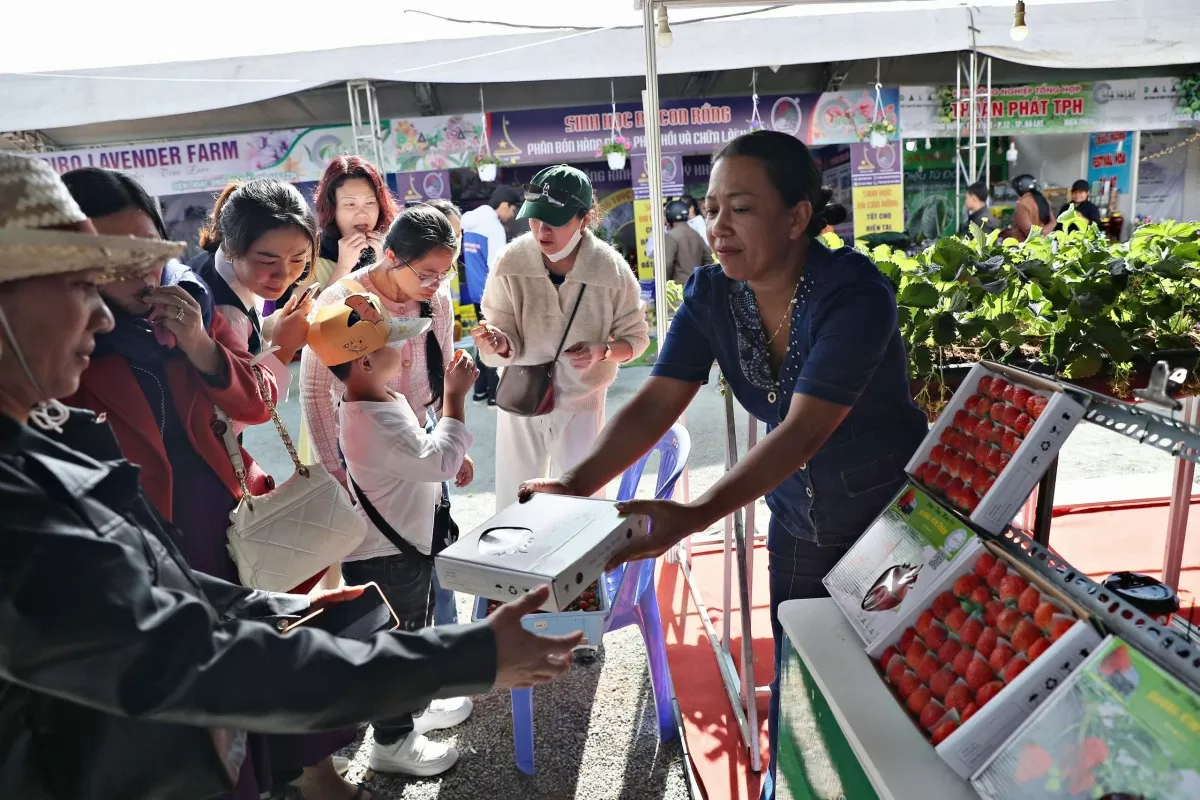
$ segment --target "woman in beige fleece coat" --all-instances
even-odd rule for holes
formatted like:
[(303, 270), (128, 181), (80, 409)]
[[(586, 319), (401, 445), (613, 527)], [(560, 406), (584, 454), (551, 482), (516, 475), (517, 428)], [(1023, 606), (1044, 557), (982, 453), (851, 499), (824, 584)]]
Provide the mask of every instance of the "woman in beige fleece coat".
[(530, 219), (530, 232), (511, 242), (488, 277), (481, 303), (484, 322), (471, 333), (485, 363), (491, 366), (538, 365), (554, 361), (561, 340), (565, 346), (554, 367), (555, 409), (546, 415), (527, 417), (500, 410), (497, 423), (496, 490), (497, 511), (515, 502), (522, 481), (559, 475), (573, 467), (589, 452), (605, 422), (605, 393), (616, 377), (618, 365), (642, 355), (650, 341), (637, 278), (617, 251), (591, 234), (593, 187), (584, 172), (561, 164), (541, 171), (533, 179), (518, 217)]

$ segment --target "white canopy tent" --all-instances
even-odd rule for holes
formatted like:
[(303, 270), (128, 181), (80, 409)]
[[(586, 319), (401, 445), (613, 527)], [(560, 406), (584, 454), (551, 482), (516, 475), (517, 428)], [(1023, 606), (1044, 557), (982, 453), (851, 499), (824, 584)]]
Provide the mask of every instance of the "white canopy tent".
[[(385, 4), (372, 11), (369, 23), (358, 26), (320, 24), (325, 11), (310, 16), (228, 0), (209, 0), (198, 19), (192, 6), (137, 0), (117, 0), (102, 9), (83, 0), (69, 0), (55, 14), (78, 24), (55, 28), (48, 44), (43, 9), (26, 3), (5, 10), (5, 30), (30, 33), (10, 38), (0, 54), (0, 130), (38, 130), (190, 113), (245, 104), (347, 80), (482, 83), (615, 77), (641, 74), (645, 59), (640, 15), (630, 0), (602, 0), (584, 5), (532, 0), (502, 7), (485, 0)], [(770, 6), (727, 1), (671, 10), (675, 45), (661, 53), (660, 73), (670, 74), (958, 51), (972, 47), (968, 10), (960, 0), (807, 0)], [(1009, 40), (1013, 0), (973, 0), (979, 51), (1017, 63), (1058, 68), (1127, 67), (1200, 62), (1200, 19), (1193, 0), (1028, 0), (1031, 36), (1019, 45)], [(447, 7), (454, 19), (438, 14)]]

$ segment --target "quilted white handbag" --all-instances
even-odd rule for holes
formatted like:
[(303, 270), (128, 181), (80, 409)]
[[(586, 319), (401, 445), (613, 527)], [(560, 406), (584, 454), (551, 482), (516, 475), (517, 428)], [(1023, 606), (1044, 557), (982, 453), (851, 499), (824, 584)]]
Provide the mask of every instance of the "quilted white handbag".
[(344, 488), (321, 465), (303, 465), (269, 395), (261, 368), (254, 365), (260, 393), (269, 408), (273, 421), (295, 466), (294, 475), (264, 495), (251, 496), (246, 483), (246, 468), (231, 420), (218, 407), (215, 412), (224, 424), (223, 439), (242, 491), (242, 498), (230, 515), (232, 524), (228, 530), (228, 548), (238, 570), (241, 583), (247, 587), (285, 593), (325, 569), (339, 563), (359, 546), (367, 532), (366, 522), (357, 512)]

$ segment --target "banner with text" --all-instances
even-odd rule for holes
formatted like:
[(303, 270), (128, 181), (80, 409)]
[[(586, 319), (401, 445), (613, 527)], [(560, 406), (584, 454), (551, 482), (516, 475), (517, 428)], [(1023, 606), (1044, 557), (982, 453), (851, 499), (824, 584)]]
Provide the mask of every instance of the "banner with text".
[(1186, 191), (1185, 180), (1188, 166), (1189, 148), (1178, 146), (1188, 137), (1188, 132), (1182, 131), (1142, 132), (1135, 215), (1147, 218), (1153, 222), (1183, 219), (1184, 196)]
[(903, 206), (903, 170), (899, 142), (890, 142), (885, 147), (875, 148), (867, 144), (855, 143), (850, 146), (850, 157), (854, 218), (854, 235), (855, 239), (874, 233), (902, 231), (904, 227)]
[(1105, 178), (1115, 178), (1118, 193), (1128, 195), (1132, 192), (1131, 175), (1132, 162), (1128, 149), (1132, 144), (1132, 132), (1104, 132), (1091, 134), (1089, 144), (1089, 165), (1087, 179), (1091, 185)]
[(448, 170), (437, 170), (436, 171), (416, 172), (405, 173), (398, 175), (398, 197), (401, 203), (407, 204), (424, 202), (443, 199), (451, 200), (451, 190)]
[[(1068, 132), (1100, 132), (1170, 129), (1195, 126), (1191, 114), (1179, 108), (1179, 78), (1149, 78), (1106, 81), (993, 87), (990, 102), (979, 101), (979, 114), (990, 117), (992, 135)], [(969, 89), (963, 89), (964, 98), (956, 98), (953, 87), (908, 86), (900, 88), (901, 133), (906, 139), (954, 135), (956, 109), (960, 120), (966, 120), (970, 113)]]

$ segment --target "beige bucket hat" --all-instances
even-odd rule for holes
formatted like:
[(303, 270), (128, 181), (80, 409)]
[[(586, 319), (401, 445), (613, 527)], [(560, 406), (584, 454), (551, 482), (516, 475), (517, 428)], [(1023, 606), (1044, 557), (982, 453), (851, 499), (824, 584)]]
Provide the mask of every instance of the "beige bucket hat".
[(129, 237), (99, 236), (53, 168), (39, 158), (0, 152), (0, 283), (44, 276), (99, 270), (103, 281), (117, 280), (152, 268), (182, 254), (186, 244)]

